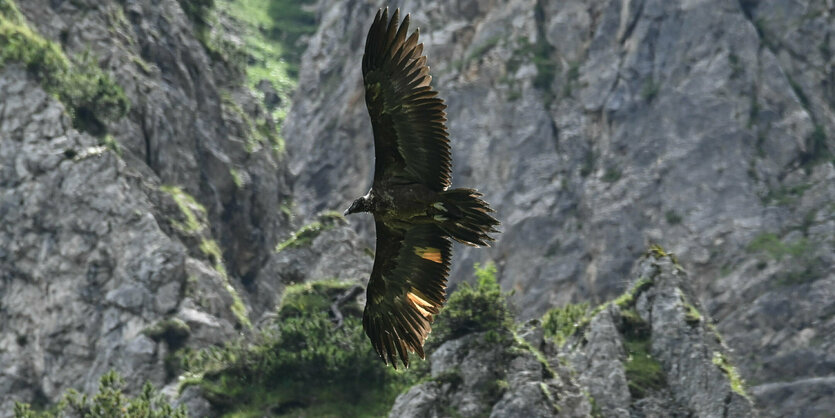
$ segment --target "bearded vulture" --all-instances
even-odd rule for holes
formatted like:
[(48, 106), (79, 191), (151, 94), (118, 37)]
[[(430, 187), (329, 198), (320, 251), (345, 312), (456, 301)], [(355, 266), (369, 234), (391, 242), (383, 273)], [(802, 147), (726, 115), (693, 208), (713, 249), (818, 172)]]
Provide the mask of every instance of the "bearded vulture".
[(425, 358), (423, 346), (433, 320), (445, 303), (445, 292), (451, 257), (451, 239), (472, 246), (486, 246), (494, 239), (487, 234), (496, 232), (497, 220), (489, 214), (494, 212), (475, 189), (451, 189), (451, 158), (444, 102), (430, 85), (431, 78), (417, 30), (408, 37), (409, 15), (398, 27), (399, 9), (389, 18), (387, 8), (376, 14), (367, 36), (362, 65), (366, 102), (372, 125), (375, 151), (375, 169), (372, 188), (366, 195), (355, 200), (345, 214), (368, 212), (374, 215), (376, 227), (376, 254), (367, 290), (367, 300), (363, 316), (363, 326), (375, 350), (386, 364), (392, 363), (396, 369), (398, 356), (406, 368), (409, 364), (409, 351)]

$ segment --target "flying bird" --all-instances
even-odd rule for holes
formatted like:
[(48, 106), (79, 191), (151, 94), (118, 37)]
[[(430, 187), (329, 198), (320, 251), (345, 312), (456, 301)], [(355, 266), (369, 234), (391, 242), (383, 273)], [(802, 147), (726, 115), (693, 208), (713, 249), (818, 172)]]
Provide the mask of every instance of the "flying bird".
[(385, 363), (397, 367), (397, 357), (408, 368), (410, 352), (425, 358), (423, 344), (431, 329), (431, 323), (445, 303), (447, 278), (449, 272), (452, 246), (450, 239), (472, 246), (487, 246), (500, 223), (491, 215), (493, 211), (476, 190), (465, 188), (451, 189), (451, 157), (444, 102), (430, 84), (431, 78), (423, 51), (423, 43), (418, 43), (419, 29), (407, 36), (410, 18), (408, 14), (399, 25), (399, 8), (389, 20), (388, 8), (378, 11), (368, 33), (362, 64), (366, 101), (374, 135), (375, 161), (373, 184), (367, 194), (355, 200), (344, 215), (367, 211), (374, 215), (376, 229), (376, 254), (367, 290), (367, 300), (363, 315), (363, 327), (376, 351)]

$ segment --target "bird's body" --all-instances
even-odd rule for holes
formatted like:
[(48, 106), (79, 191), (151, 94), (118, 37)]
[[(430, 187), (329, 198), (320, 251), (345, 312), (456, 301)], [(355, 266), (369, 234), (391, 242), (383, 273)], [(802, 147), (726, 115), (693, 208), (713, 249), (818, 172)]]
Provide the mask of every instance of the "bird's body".
[(384, 361), (395, 363), (397, 356), (408, 367), (408, 352), (414, 352), (424, 358), (423, 345), (434, 315), (438, 314), (445, 301), (446, 280), (451, 260), (451, 238), (468, 245), (482, 246), (493, 240), (489, 235), (499, 223), (489, 214), (493, 211), (474, 189), (449, 189), (451, 181), (451, 156), (443, 101), (431, 87), (429, 71), (417, 31), (407, 38), (409, 15), (398, 27), (399, 11), (395, 11), (390, 21), (387, 9), (378, 12), (368, 34), (363, 62), (363, 73), (368, 111), (371, 118), (375, 145), (375, 172), (371, 191), (353, 202), (346, 213), (371, 212), (375, 218), (377, 245), (374, 264), (368, 286), (363, 326), (375, 349)]

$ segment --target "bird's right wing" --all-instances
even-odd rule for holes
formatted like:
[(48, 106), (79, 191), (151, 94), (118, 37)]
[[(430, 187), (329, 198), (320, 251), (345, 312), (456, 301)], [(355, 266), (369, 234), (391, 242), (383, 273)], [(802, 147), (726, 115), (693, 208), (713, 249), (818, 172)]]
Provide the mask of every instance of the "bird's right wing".
[(431, 78), (423, 51), (423, 44), (418, 44), (418, 30), (407, 38), (409, 15), (405, 17), (402, 24), (398, 28), (399, 10), (395, 11), (390, 21), (387, 8), (378, 12), (368, 33), (362, 64), (363, 77), (366, 95), (366, 102), (372, 124), (375, 146), (375, 167), (374, 184), (401, 178), (409, 182), (423, 184), (432, 190), (441, 191), (449, 187), (451, 180), (451, 155), (448, 137), (444, 102), (430, 86)]
[(367, 291), (367, 301), (363, 316), (363, 326), (376, 351), (387, 364), (391, 362), (396, 367), (397, 356), (408, 367), (408, 352), (414, 352), (424, 359), (423, 344), (430, 330), (434, 315), (438, 314), (445, 301), (445, 292), (451, 257), (451, 242), (436, 226), (427, 224), (416, 225), (402, 233), (387, 227), (379, 220), (376, 224), (377, 246), (374, 264)]

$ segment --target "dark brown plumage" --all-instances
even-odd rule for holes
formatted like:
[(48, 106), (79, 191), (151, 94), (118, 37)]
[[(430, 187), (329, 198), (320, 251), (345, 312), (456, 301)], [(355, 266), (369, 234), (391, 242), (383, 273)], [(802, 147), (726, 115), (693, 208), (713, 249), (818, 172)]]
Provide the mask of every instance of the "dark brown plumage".
[(384, 361), (395, 366), (398, 356), (405, 366), (409, 365), (408, 353), (413, 352), (424, 358), (423, 344), (430, 330), (434, 315), (438, 314), (446, 300), (445, 291), (451, 256), (451, 238), (468, 245), (483, 246), (494, 239), (487, 234), (497, 232), (494, 227), (500, 223), (490, 215), (492, 210), (477, 191), (470, 189), (449, 189), (451, 181), (451, 158), (444, 103), (430, 85), (431, 78), (417, 30), (408, 37), (409, 15), (398, 27), (399, 9), (390, 20), (387, 9), (378, 11), (368, 33), (362, 67), (367, 106), (372, 124), (376, 157), (373, 184), (368, 194), (356, 200), (345, 213), (370, 212), (375, 218), (377, 241), (375, 260), (367, 291), (367, 301), (363, 317), (363, 326), (375, 349)]

